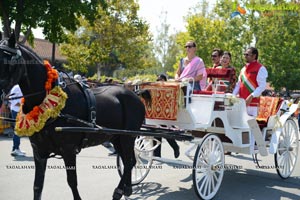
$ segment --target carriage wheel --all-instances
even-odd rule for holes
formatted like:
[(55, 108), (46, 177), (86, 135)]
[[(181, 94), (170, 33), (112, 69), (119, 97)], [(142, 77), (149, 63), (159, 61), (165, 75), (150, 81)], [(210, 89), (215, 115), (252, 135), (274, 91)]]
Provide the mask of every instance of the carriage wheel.
[(274, 156), (275, 160), (275, 164), (276, 170), (279, 176), (284, 179), (288, 178), (292, 173), (295, 167), (297, 161), (299, 144), (298, 140), (299, 138), (297, 126), (294, 120), (290, 118), (284, 123), (281, 134), (280, 134), (279, 138), (277, 151)]
[(224, 172), (224, 151), (222, 143), (218, 136), (214, 134), (209, 134), (205, 136), (200, 144), (197, 148), (193, 164), (193, 182), (195, 191), (201, 199), (211, 199), (215, 196), (218, 191), (222, 181)]
[[(134, 149), (136, 161), (136, 165), (135, 166), (132, 170), (132, 185), (136, 185), (140, 183), (145, 179), (149, 172), (150, 171), (153, 159), (153, 141), (152, 137), (140, 136), (138, 136), (135, 141), (135, 145)], [(118, 172), (121, 177), (123, 174), (124, 165), (123, 165), (121, 157), (117, 154), (117, 160)]]

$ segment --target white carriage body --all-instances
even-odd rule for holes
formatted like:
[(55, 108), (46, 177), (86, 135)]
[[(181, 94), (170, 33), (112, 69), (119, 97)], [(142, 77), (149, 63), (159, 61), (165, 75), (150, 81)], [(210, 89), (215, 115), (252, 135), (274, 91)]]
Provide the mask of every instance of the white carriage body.
[[(263, 137), (258, 138), (253, 136), (253, 131), (247, 121), (255, 119), (255, 117), (249, 116), (247, 113), (245, 101), (244, 99), (234, 97), (232, 94), (217, 94), (213, 93), (209, 95), (205, 94), (194, 94), (183, 96), (185, 102), (184, 105), (179, 106), (176, 120), (156, 119), (146, 118), (146, 124), (158, 127), (178, 128), (187, 130), (195, 136), (195, 142), (201, 141), (201, 137), (197, 137), (198, 133), (202, 134), (209, 133), (217, 133), (221, 138), (225, 151), (235, 152), (249, 154), (254, 154), (254, 143), (264, 144), (265, 148), (270, 146), (269, 153), (273, 154), (276, 152), (278, 139), (281, 129), (282, 124), (298, 109), (296, 103), (290, 106), (288, 111), (281, 115), (280, 108), (275, 115), (270, 116), (266, 127), (263, 128), (261, 133)], [(287, 102), (281, 103), (281, 108), (287, 107)], [(270, 136), (269, 141), (264, 139)]]
[[(258, 117), (249, 116), (247, 113), (247, 107), (244, 99), (235, 97), (231, 94), (227, 94), (218, 92), (198, 92), (198, 94), (190, 94), (189, 84), (163, 82), (161, 83), (150, 83), (142, 88), (151, 90), (152, 105), (145, 104), (146, 112), (146, 125), (151, 126), (155, 128), (182, 129), (192, 136), (191, 144), (185, 154), (189, 158), (193, 161), (192, 163), (155, 157), (153, 159), (191, 166), (193, 174), (193, 183), (195, 191), (201, 199), (212, 199), (218, 191), (222, 181), (225, 168), (225, 152), (233, 152), (245, 154), (252, 154), (254, 162), (259, 166), (257, 158), (257, 152), (264, 156), (270, 154), (274, 154), (275, 165), (278, 175), (282, 178), (288, 178), (294, 170), (298, 155), (299, 141), (299, 129), (298, 124), (292, 116), (297, 109), (298, 105), (292, 104), (286, 100), (282, 101), (276, 97), (261, 97)], [(143, 147), (151, 143), (151, 139), (145, 138), (143, 143)], [(153, 148), (149, 148), (138, 152), (148, 152), (157, 147), (157, 143)]]

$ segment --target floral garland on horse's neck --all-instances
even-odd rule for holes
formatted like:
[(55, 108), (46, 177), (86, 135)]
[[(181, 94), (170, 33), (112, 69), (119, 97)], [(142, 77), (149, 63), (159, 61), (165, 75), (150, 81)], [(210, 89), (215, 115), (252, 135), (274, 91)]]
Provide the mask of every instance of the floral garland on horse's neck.
[(21, 105), (20, 110), (17, 116), (16, 121), (15, 131), (18, 136), (32, 136), (35, 132), (39, 132), (45, 125), (46, 122), (50, 117), (55, 118), (59, 115), (60, 111), (65, 107), (65, 103), (67, 98), (67, 94), (58, 86), (55, 86), (52, 90), (52, 84), (56, 82), (58, 78), (58, 74), (57, 70), (53, 69), (48, 61), (44, 61), (44, 65), (46, 69), (47, 73), (47, 79), (45, 83), (46, 97), (40, 105), (34, 107), (31, 111), (26, 114), (23, 113), (23, 106), (25, 102), (24, 98), (21, 99)]

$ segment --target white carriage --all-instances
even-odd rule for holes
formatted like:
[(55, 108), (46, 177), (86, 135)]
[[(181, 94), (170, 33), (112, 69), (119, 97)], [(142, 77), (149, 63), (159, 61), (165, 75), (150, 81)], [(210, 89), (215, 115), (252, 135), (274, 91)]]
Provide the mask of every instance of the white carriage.
[[(277, 97), (261, 97), (258, 118), (247, 115), (246, 106), (244, 99), (234, 97), (230, 94), (226, 94), (221, 92), (201, 92), (197, 94), (189, 94), (188, 84), (169, 82), (159, 83), (157, 82), (148, 84), (141, 87), (150, 90), (154, 102), (151, 107), (147, 107), (146, 125), (158, 128), (171, 130), (178, 129), (183, 129), (194, 138), (191, 141), (191, 146), (185, 154), (192, 160), (193, 180), (195, 191), (200, 199), (210, 199), (214, 197), (218, 191), (222, 181), (225, 167), (224, 152), (232, 152), (255, 155), (258, 153), (262, 156), (266, 156), (274, 153), (275, 167), (279, 176), (284, 179), (289, 177), (292, 173), (295, 167), (298, 155), (299, 137), (299, 128), (293, 115), (297, 108), (297, 104), (292, 104), (286, 100), (282, 100)], [(153, 157), (153, 150), (157, 147), (153, 145), (154, 137), (141, 136), (137, 138), (135, 148), (137, 163), (133, 173), (133, 184), (137, 184), (143, 180), (149, 172)], [(196, 152), (192, 156), (191, 152)]]

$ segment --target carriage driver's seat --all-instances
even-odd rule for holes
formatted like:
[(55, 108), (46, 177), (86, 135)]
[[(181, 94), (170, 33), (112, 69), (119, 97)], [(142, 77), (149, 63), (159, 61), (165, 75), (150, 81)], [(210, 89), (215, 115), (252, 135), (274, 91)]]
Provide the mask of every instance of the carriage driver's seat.
[(261, 129), (267, 126), (268, 121), (269, 117), (276, 114), (279, 106), (282, 101), (280, 101), (279, 97), (261, 96), (258, 110), (258, 115), (256, 119)]

